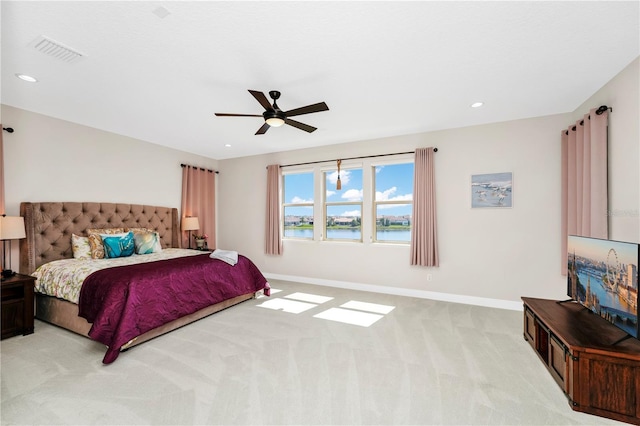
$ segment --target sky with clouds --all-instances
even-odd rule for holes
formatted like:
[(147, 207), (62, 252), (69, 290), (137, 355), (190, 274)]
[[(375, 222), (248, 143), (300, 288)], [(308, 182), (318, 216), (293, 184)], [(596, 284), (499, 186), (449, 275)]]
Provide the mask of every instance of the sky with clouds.
[[(375, 201), (412, 200), (413, 186), (413, 163), (402, 163), (375, 167)], [(342, 169), (340, 172), (341, 190), (336, 189), (338, 174), (337, 170), (325, 174), (326, 201), (331, 202), (361, 202), (363, 198), (363, 169)], [(313, 173), (301, 173), (299, 174), (286, 174), (284, 188), (285, 203), (313, 203), (314, 196)], [(361, 217), (361, 209), (359, 205), (331, 206), (328, 211), (329, 216)], [(386, 215), (399, 216), (411, 214), (411, 205), (378, 205), (378, 215)], [(289, 207), (285, 210), (286, 215), (310, 215), (313, 211), (309, 208)]]

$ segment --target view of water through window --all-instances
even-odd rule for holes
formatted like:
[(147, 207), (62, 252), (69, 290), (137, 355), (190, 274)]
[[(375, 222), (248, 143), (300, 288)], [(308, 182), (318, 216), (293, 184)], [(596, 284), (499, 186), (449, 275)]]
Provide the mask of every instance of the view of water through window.
[[(314, 194), (314, 172), (292, 173), (284, 174), (284, 192), (283, 205), (285, 238), (313, 239), (315, 226), (321, 226), (322, 239), (329, 240), (362, 241), (362, 231), (364, 226), (372, 230), (374, 241), (387, 242), (409, 242), (411, 237), (413, 190), (413, 162), (372, 166), (373, 178), (363, 182), (363, 168), (349, 168), (322, 172), (324, 183), (324, 193), (319, 197)], [(363, 205), (363, 194), (367, 187), (375, 192), (372, 206), (375, 212), (375, 218), (362, 217)], [(314, 211), (319, 206), (327, 223), (315, 223)]]
[[(377, 241), (410, 241), (410, 230), (386, 231), (382, 230), (377, 232)], [(327, 229), (327, 239), (360, 239), (360, 230), (347, 230), (339, 229), (335, 230)], [(284, 230), (284, 236), (291, 238), (302, 238), (313, 239), (313, 229), (304, 229), (290, 228)]]

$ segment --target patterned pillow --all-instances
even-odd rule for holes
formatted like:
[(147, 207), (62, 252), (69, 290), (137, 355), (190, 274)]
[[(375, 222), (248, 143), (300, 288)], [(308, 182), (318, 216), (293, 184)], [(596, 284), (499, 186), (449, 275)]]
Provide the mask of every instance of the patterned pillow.
[(134, 233), (135, 248), (136, 254), (148, 254), (152, 253), (161, 252), (162, 250), (160, 239), (158, 232), (148, 232), (144, 233)]
[(88, 238), (91, 251), (91, 259), (101, 259), (105, 257), (103, 244), (100, 234), (116, 234), (125, 232), (124, 228), (111, 228), (99, 229), (87, 229)]
[(153, 230), (152, 229), (144, 228), (125, 228), (125, 231), (123, 232), (132, 232), (135, 234), (133, 235), (140, 233), (153, 232)]
[(105, 257), (108, 258), (127, 257), (134, 254), (134, 235), (131, 231), (127, 233), (119, 234), (102, 234), (101, 236), (104, 248)]
[(72, 234), (72, 249), (74, 258), (79, 259), (91, 259), (91, 251), (88, 237), (84, 237), (76, 235), (77, 234)]

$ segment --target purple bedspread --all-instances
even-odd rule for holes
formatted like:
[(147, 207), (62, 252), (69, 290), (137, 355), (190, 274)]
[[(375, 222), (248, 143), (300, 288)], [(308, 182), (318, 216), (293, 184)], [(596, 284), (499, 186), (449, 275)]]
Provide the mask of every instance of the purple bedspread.
[(143, 333), (206, 307), (237, 296), (258, 291), (268, 286), (267, 281), (257, 267), (246, 257), (239, 255), (237, 264), (233, 266), (204, 254), (105, 269), (94, 272), (85, 279), (81, 289), (79, 301), (79, 315), (92, 324), (89, 334), (91, 338), (109, 346), (102, 363), (110, 364), (118, 357), (121, 346)]

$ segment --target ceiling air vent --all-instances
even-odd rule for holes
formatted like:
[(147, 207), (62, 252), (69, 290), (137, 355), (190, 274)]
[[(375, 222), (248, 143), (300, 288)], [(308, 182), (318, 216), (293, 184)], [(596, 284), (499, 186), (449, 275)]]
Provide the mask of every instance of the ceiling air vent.
[(70, 63), (76, 62), (84, 57), (84, 55), (56, 41), (50, 39), (44, 36), (39, 36), (30, 44), (34, 49), (46, 55), (65, 62)]

